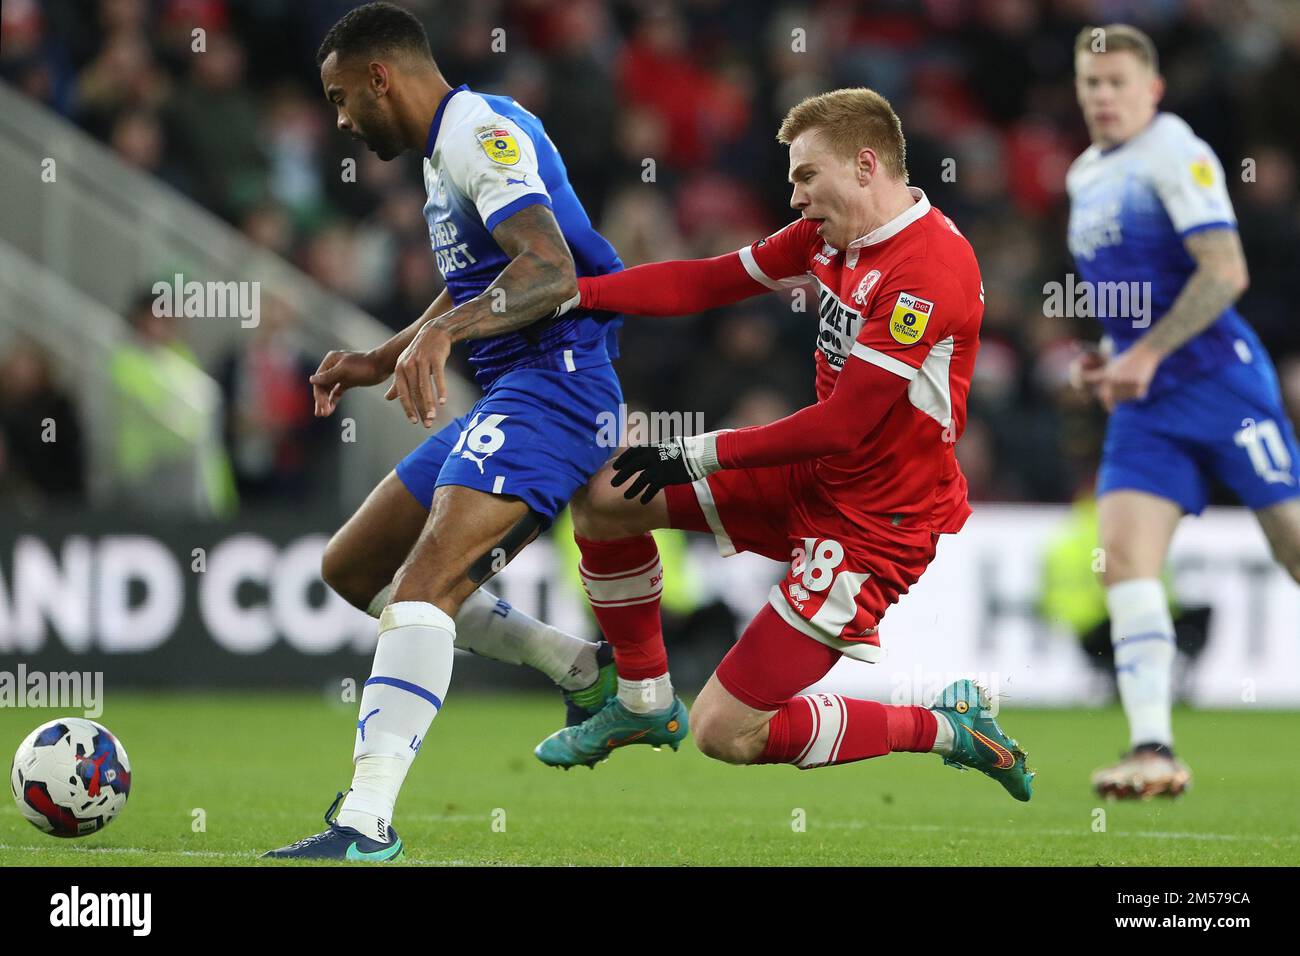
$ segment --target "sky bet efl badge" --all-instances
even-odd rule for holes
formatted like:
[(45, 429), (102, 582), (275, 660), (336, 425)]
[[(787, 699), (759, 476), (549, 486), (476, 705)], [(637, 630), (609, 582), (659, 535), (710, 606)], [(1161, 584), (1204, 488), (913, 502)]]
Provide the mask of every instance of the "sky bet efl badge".
[(520, 157), (520, 151), (517, 142), (509, 130), (495, 127), (485, 127), (477, 131), (476, 136), (481, 147), (490, 160), (501, 165), (512, 166), (518, 164)]
[(1195, 182), (1203, 188), (1208, 188), (1214, 184), (1215, 177), (1213, 168), (1208, 158), (1202, 156), (1193, 161), (1190, 166), (1192, 176)]
[(890, 332), (895, 341), (903, 345), (911, 345), (920, 340), (931, 316), (933, 302), (901, 292), (890, 317)]

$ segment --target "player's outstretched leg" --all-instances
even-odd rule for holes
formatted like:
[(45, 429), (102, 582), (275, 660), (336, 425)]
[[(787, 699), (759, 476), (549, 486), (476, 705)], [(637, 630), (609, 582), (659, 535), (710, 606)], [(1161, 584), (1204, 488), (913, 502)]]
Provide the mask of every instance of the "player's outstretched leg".
[(309, 860), (338, 860), (356, 862), (398, 862), (405, 855), (402, 841), (393, 828), (388, 826), (386, 841), (377, 840), (352, 827), (342, 826), (335, 821), (336, 810), (346, 797), (341, 791), (325, 814), (326, 830), (262, 855), (266, 858)]
[[(496, 661), (533, 668), (552, 679), (564, 694), (570, 725), (597, 713), (617, 687), (611, 649), (576, 637), (525, 614), (483, 587), (468, 595), (456, 615), (455, 647)], [(328, 585), (347, 601), (377, 619), (392, 599), (392, 579), (408, 556), (428, 518), (428, 510), (394, 471), (384, 478), (355, 513), (331, 539), (322, 558), (322, 575)]]
[(976, 769), (997, 781), (1018, 801), (1028, 801), (1032, 795), (1032, 780), (1036, 774), (1027, 767), (1027, 754), (1000, 727), (993, 715), (991, 702), (986, 692), (970, 680), (962, 679), (948, 686), (940, 695), (933, 708), (935, 714), (948, 720), (953, 735), (949, 753), (944, 758), (944, 764), (962, 769)]
[[(588, 642), (531, 617), (484, 588), (478, 588), (465, 600), (456, 616), (456, 648), (490, 659), (518, 666), (528, 666), (550, 678), (561, 691), (566, 707), (566, 725), (571, 726), (595, 715), (617, 692), (617, 675), (612, 647), (606, 642)], [(391, 597), (391, 586), (377, 594), (369, 609), (371, 616), (378, 618)]]
[(847, 763), (902, 752), (937, 752), (949, 764), (976, 768), (997, 779), (1018, 800), (1030, 799), (1032, 775), (1024, 766), (1024, 755), (996, 724), (976, 685), (961, 680), (946, 690), (934, 708), (889, 705), (830, 693), (799, 693), (824, 678), (841, 654), (790, 626), (770, 605), (763, 608), (729, 652), (696, 701), (692, 713), (696, 743), (706, 755), (734, 764), (789, 763), (804, 769)]
[(552, 767), (594, 766), (616, 748), (632, 744), (666, 745), (675, 750), (688, 733), (687, 710), (673, 692), (659, 613), (664, 574), (655, 541), (647, 529), (669, 524), (662, 493), (648, 505), (625, 501), (608, 483), (608, 468), (596, 476), (573, 500), (575, 537), (582, 555), (580, 573), (592, 610), (611, 645), (617, 672), (616, 699), (605, 703), (597, 715), (555, 733), (535, 747), (535, 756)]

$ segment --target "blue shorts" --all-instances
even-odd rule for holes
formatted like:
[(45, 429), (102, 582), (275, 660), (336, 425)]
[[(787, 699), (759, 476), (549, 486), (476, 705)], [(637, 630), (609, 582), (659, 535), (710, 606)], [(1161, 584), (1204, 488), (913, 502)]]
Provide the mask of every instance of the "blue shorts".
[(1141, 490), (1176, 502), (1188, 514), (1199, 514), (1207, 504), (1212, 477), (1226, 485), (1248, 509), (1257, 510), (1300, 495), (1300, 454), (1295, 433), (1283, 405), (1275, 372), (1265, 352), (1258, 350), (1250, 362), (1233, 361), (1222, 369), (1144, 401), (1120, 403), (1109, 419), (1098, 479), (1097, 496), (1116, 490)]
[(428, 510), (436, 487), (454, 485), (520, 498), (534, 510), (552, 521), (579, 488), (603, 466), (615, 449), (597, 444), (604, 412), (617, 417), (622, 395), (620, 383), (610, 363), (570, 372), (535, 368), (511, 370), (494, 381), (472, 409), (431, 436), (397, 465), (395, 472), (411, 493)]

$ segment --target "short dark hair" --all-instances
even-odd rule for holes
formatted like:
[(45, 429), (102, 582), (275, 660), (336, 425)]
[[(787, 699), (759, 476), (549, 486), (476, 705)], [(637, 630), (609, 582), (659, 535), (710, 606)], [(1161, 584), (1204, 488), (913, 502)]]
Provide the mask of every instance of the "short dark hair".
[(332, 52), (337, 52), (340, 60), (357, 55), (372, 57), (378, 54), (410, 53), (432, 62), (433, 57), (426, 32), (420, 20), (410, 12), (393, 4), (384, 2), (371, 2), (353, 9), (337, 21), (326, 34), (317, 52), (317, 66), (322, 65)]

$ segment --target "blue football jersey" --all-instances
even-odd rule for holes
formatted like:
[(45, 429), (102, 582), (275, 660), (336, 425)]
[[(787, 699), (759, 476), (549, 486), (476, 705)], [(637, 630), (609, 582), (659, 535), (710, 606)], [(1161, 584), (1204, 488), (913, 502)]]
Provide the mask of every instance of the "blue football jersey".
[[(1095, 312), (1119, 353), (1134, 343), (1168, 311), (1195, 269), (1195, 262), (1182, 244), (1187, 235), (1210, 228), (1236, 228), (1236, 219), (1226, 187), (1224, 171), (1213, 151), (1176, 115), (1160, 112), (1147, 128), (1125, 143), (1106, 150), (1093, 145), (1074, 161), (1066, 178), (1070, 201), (1069, 244), (1079, 278), (1093, 285)], [(1149, 392), (1153, 396), (1231, 363), (1247, 363), (1265, 354), (1254, 332), (1234, 307), (1230, 307), (1209, 327), (1168, 356), (1159, 364)], [(1100, 292), (1102, 284), (1119, 284), (1141, 290), (1142, 300), (1127, 298), (1128, 308), (1115, 309), (1127, 299)], [(1136, 315), (1132, 304), (1141, 300), (1146, 314)]]
[[(616, 252), (594, 227), (568, 180), (564, 163), (538, 118), (508, 97), (478, 94), (463, 85), (449, 92), (439, 105), (429, 133), (423, 168), (427, 199), (424, 211), (436, 260), (455, 305), (482, 294), (510, 261), (491, 235), (497, 225), (528, 205), (543, 204), (551, 208), (572, 254), (578, 277), (602, 275), (624, 268)], [(576, 309), (555, 320), (540, 323), (512, 333), (470, 341), (470, 361), (483, 388), (508, 370), (532, 367), (571, 371), (603, 364), (617, 357), (617, 333), (622, 317)]]

